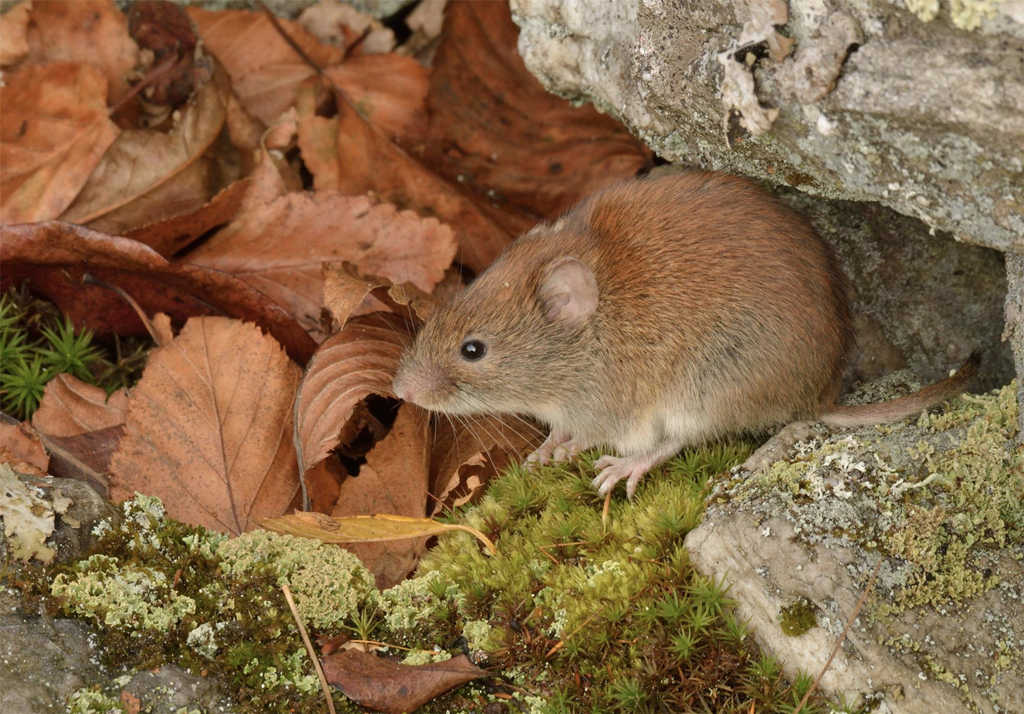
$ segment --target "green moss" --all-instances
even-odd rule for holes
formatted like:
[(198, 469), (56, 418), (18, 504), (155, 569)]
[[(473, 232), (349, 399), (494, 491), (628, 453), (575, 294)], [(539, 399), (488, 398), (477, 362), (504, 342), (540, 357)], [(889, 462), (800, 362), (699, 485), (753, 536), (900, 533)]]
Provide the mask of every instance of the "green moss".
[(817, 625), (815, 609), (807, 600), (801, 599), (782, 609), (779, 617), (780, 627), (786, 635), (794, 637), (800, 636)]

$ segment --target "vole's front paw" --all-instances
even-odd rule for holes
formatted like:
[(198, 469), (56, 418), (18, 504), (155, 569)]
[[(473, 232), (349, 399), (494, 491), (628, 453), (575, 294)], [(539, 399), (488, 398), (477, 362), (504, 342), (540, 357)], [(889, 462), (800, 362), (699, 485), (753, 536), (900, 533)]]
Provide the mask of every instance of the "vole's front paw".
[(627, 480), (627, 496), (631, 500), (640, 480), (646, 473), (651, 465), (634, 457), (619, 457), (608, 455), (604, 455), (595, 462), (594, 467), (598, 470), (598, 474), (592, 482), (592, 486), (596, 488), (601, 495), (607, 495), (620, 480)]
[(546, 439), (537, 449), (527, 456), (525, 463), (528, 468), (535, 468), (546, 464), (553, 460), (557, 462), (566, 458), (563, 454), (565, 451), (565, 447), (572, 443), (572, 441), (567, 433), (554, 430), (551, 431)]

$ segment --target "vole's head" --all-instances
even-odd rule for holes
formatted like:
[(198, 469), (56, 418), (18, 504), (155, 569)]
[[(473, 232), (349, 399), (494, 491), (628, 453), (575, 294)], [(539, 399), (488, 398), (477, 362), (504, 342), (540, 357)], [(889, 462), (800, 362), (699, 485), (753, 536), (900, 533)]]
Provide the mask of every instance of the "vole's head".
[(598, 303), (598, 288), (592, 269), (578, 257), (564, 255), (544, 256), (533, 245), (523, 249), (522, 238), (465, 290), (444, 306), (436, 307), (405, 354), (393, 384), (396, 396), (431, 410), (451, 414), (512, 413), (542, 415), (561, 404), (577, 388), (589, 367), (588, 344), (592, 343), (592, 319)]

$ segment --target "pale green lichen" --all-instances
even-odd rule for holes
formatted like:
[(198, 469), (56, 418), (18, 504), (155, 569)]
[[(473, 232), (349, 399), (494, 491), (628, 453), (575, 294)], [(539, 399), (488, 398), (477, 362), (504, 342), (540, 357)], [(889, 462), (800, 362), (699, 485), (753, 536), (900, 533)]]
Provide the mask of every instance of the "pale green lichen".
[(67, 705), (67, 714), (119, 714), (127, 712), (126, 707), (117, 699), (107, 696), (96, 688), (79, 689), (70, 695)]
[(489, 641), (494, 628), (485, 620), (480, 620), (472, 620), (465, 623), (463, 627), (463, 634), (467, 643), (467, 648), (471, 651), (482, 651), (493, 645)]
[(191, 630), (187, 636), (186, 641), (187, 645), (199, 654), (208, 659), (213, 659), (220, 647), (216, 639), (217, 632), (225, 627), (226, 623), (221, 622), (216, 624), (206, 622)]
[(452, 655), (448, 651), (439, 649), (435, 650), (424, 650), (420, 649), (409, 652), (402, 660), (402, 664), (411, 665), (419, 665), (442, 662), (451, 659)]
[(122, 566), (118, 559), (103, 555), (94, 555), (76, 565), (71, 575), (61, 573), (55, 577), (50, 591), (54, 596), (67, 598), (70, 610), (77, 614), (90, 617), (110, 627), (131, 630), (138, 629), (164, 631), (170, 630), (184, 616), (195, 612), (195, 600), (176, 593), (164, 572), (152, 569)]
[[(977, 29), (984, 19), (992, 19), (997, 13), (997, 6), (1005, 0), (950, 0), (949, 7), (950, 18), (955, 26), (963, 30), (970, 31)], [(940, 11), (940, 0), (905, 0), (906, 8), (923, 22), (929, 22), (935, 19)]]
[(304, 621), (318, 629), (337, 628), (368, 602), (372, 602), (376, 595), (373, 576), (352, 553), (336, 546), (315, 540), (260, 531), (254, 531), (224, 542), (216, 552), (223, 559), (222, 568), (227, 575), (237, 575), (250, 572), (259, 567), (269, 567), (277, 574), (279, 584), (287, 584), (292, 591), (300, 614)]
[(441, 573), (434, 571), (413, 579), (406, 580), (384, 591), (380, 595), (378, 602), (388, 628), (393, 631), (408, 630), (430, 617), (438, 603), (437, 598), (433, 590), (442, 580)]

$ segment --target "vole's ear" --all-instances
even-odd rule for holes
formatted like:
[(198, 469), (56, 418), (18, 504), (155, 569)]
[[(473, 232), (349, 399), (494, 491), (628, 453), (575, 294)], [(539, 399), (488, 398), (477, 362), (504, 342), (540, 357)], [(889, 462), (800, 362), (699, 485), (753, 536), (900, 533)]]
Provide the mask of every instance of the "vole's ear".
[(547, 316), (552, 319), (561, 321), (582, 322), (597, 309), (599, 293), (594, 274), (588, 266), (577, 258), (565, 256), (554, 260), (545, 267), (546, 277), (538, 289), (538, 296), (546, 308)]

